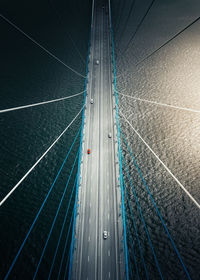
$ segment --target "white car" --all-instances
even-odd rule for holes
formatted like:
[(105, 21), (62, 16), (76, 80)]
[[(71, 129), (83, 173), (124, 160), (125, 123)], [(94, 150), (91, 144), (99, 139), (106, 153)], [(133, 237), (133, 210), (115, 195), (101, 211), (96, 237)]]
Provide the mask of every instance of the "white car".
[(96, 63), (96, 65), (99, 65), (99, 60), (97, 58)]
[(107, 231), (103, 231), (103, 239), (107, 239), (108, 235), (108, 232)]
[(108, 138), (111, 138), (112, 136), (111, 132), (108, 133)]
[(94, 101), (91, 97), (90, 103), (93, 104), (94, 102)]

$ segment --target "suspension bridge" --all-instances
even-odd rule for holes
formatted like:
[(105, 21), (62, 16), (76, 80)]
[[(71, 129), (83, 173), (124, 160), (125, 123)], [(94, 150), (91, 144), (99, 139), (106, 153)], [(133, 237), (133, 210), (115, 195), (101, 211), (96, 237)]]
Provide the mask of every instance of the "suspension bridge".
[[(107, 1), (94, 1), (93, 5), (91, 36), (87, 82), (87, 94), (85, 102), (86, 108), (83, 120), (84, 120), (82, 146), (82, 151), (78, 199), (78, 213), (76, 221), (74, 244), (75, 249), (74, 253), (72, 273), (72, 279), (122, 279), (126, 277), (124, 251), (127, 255), (126, 247), (123, 248), (123, 227), (124, 201), (121, 200), (120, 175), (121, 160), (119, 156), (118, 130), (119, 126), (118, 121), (117, 102), (112, 82), (114, 78), (113, 71), (113, 55), (111, 35), (111, 24), (109, 16), (109, 7)], [(103, 232), (106, 231), (109, 236), (104, 241)], [(91, 154), (87, 154), (87, 148), (91, 148)]]
[[(112, 22), (112, 13), (110, 0), (92, 0), (91, 31), (88, 47), (88, 54), (85, 76), (64, 62), (20, 28), (4, 15), (0, 14), (1, 19), (11, 26), (52, 58), (85, 81), (85, 90), (69, 96), (0, 110), (0, 114), (8, 114), (12, 112), (45, 105), (52, 103), (65, 101), (83, 95), (83, 103), (78, 113), (64, 129), (24, 175), (8, 192), (0, 202), (0, 207), (7, 207), (10, 197), (13, 197), (22, 184), (48, 153), (71, 128), (77, 119), (82, 115), (81, 125), (77, 131), (63, 162), (31, 224), (24, 235), (22, 243), (18, 246), (17, 251), (13, 259), (9, 260), (9, 266), (1, 279), (20, 279), (20, 275), (15, 275), (15, 268), (20, 261), (20, 257), (49, 199), (64, 168), (68, 163), (71, 153), (76, 154), (64, 189), (61, 195), (48, 232), (46, 241), (41, 247), (41, 254), (35, 265), (35, 269), (31, 279), (40, 279), (40, 271), (46, 251), (54, 232), (56, 223), (64, 203), (66, 211), (59, 232), (53, 256), (46, 269), (45, 279), (128, 279), (164, 279), (168, 277), (161, 264), (156, 247), (156, 242), (152, 237), (152, 233), (149, 229), (141, 199), (138, 195), (136, 185), (142, 185), (145, 191), (145, 199), (149, 201), (160, 224), (160, 228), (166, 235), (174, 261), (178, 262), (183, 279), (191, 279), (190, 273), (163, 217), (147, 183), (140, 167), (129, 144), (125, 132), (119, 123), (122, 118), (138, 138), (174, 181), (177, 186), (188, 199), (193, 207), (200, 209), (200, 205), (198, 201), (187, 189), (135, 128), (118, 106), (118, 95), (124, 98), (133, 99), (137, 102), (198, 114), (199, 110), (167, 104), (132, 96), (117, 91), (117, 80), (115, 65), (115, 49)], [(198, 21), (199, 17), (151, 54), (140, 61), (142, 63)], [(151, 1), (149, 7), (124, 50), (130, 48), (131, 41), (135, 36), (155, 1)], [(145, 252), (145, 246), (148, 246), (151, 257), (148, 261)], [(143, 235), (138, 230), (138, 219), (143, 229)], [(78, 151), (74, 151), (74, 146), (80, 141)], [(134, 177), (129, 166), (134, 166), (135, 170)], [(152, 274), (152, 264), (156, 272)], [(58, 268), (54, 268), (58, 262)]]

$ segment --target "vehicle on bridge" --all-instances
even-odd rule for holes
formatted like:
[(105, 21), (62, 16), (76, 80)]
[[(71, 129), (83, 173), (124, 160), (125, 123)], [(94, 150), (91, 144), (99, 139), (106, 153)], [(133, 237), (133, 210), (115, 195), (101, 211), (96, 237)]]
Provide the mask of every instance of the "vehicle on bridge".
[(108, 233), (109, 232), (105, 231), (103, 233), (103, 239), (107, 239), (108, 237)]

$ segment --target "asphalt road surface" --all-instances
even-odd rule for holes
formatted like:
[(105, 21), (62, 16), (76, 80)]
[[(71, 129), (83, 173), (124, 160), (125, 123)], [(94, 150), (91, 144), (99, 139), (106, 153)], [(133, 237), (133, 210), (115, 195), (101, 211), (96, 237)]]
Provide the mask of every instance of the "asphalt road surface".
[[(90, 50), (86, 105), (82, 149), (82, 158), (80, 170), (80, 184), (78, 194), (78, 208), (75, 231), (74, 250), (72, 269), (72, 279), (80, 280), (111, 279), (125, 279), (125, 273), (123, 244), (122, 240), (123, 236), (121, 210), (121, 197), (119, 179), (118, 149), (116, 136), (115, 107), (112, 84), (113, 77), (112, 70), (113, 69), (111, 39), (109, 19), (109, 9), (107, 1), (101, 0), (96, 0), (93, 4), (93, 10), (91, 36), (91, 45)], [(107, 240), (103, 238), (104, 230), (108, 232)], [(87, 149), (91, 149), (91, 153), (87, 155)], [(111, 139), (107, 136), (111, 132)], [(93, 104), (90, 103), (93, 98)]]

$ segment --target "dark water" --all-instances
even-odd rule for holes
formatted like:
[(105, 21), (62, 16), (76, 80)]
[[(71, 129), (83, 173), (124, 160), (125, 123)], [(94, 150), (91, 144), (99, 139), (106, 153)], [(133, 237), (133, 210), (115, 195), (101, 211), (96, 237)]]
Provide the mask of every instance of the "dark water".
[[(189, 108), (200, 111), (200, 97), (199, 93), (200, 85), (200, 55), (200, 21), (197, 22), (154, 55), (136, 67), (136, 64), (163, 44), (200, 15), (200, 1), (178, 1), (155, 1), (153, 5), (129, 46), (128, 50), (124, 52), (126, 46), (152, 1), (127, 1), (112, 1), (113, 22), (114, 26), (117, 80), (118, 91), (131, 96), (176, 106)], [(141, 136), (196, 200), (200, 204), (200, 113), (191, 112), (157, 105), (139, 101), (119, 95), (119, 108)], [(121, 116), (120, 124), (130, 147), (165, 223), (187, 268), (192, 279), (200, 279), (200, 211), (197, 207), (180, 187)], [(123, 152), (141, 208), (158, 261), (164, 279), (187, 279), (182, 267), (177, 257), (142, 181), (131, 159), (124, 142), (122, 141)], [(137, 229), (150, 279), (160, 279), (159, 275), (134, 196), (126, 174), (125, 180), (131, 199), (130, 203), (132, 207)], [(132, 234), (137, 264), (141, 279), (145, 279), (144, 269), (139, 252), (136, 236), (131, 218), (131, 214), (127, 206), (127, 213)], [(133, 255), (130, 249), (130, 258), (132, 263), (133, 277), (136, 278), (136, 269), (133, 263)], [(129, 248), (131, 248), (132, 241), (129, 237)], [(128, 13), (132, 7), (132, 12)], [(124, 175), (126, 170), (124, 165)]]
[[(72, 95), (83, 90), (85, 80), (72, 72), (58, 62), (0, 18), (1, 47), (0, 56), (1, 65), (0, 80), (0, 90), (1, 94), (0, 107), (2, 109), (44, 101)], [(54, 141), (67, 126), (80, 110), (83, 103), (83, 94), (74, 98), (59, 102), (2, 114), (0, 120), (1, 129), (0, 162), (0, 200), (4, 197)], [(1, 13), (54, 54), (70, 66), (85, 76), (90, 27), (91, 1), (51, 1), (0, 1), (0, 9)], [(71, 127), (62, 137), (5, 203), (1, 208), (0, 213), (1, 227), (0, 232), (0, 280), (4, 277), (9, 267), (33, 221), (61, 165), (64, 160), (78, 130), (81, 124), (81, 114)], [(33, 230), (28, 239), (9, 279), (32, 279), (64, 189), (79, 146), (79, 138), (78, 138), (53, 190)], [(38, 279), (47, 279), (55, 250), (77, 170), (76, 164), (53, 231), (38, 273)], [(72, 206), (70, 206), (69, 213), (53, 271), (52, 278), (57, 277), (72, 212)], [(63, 278), (67, 261), (70, 241), (68, 244), (60, 276)], [(74, 195), (71, 202), (73, 206)]]

